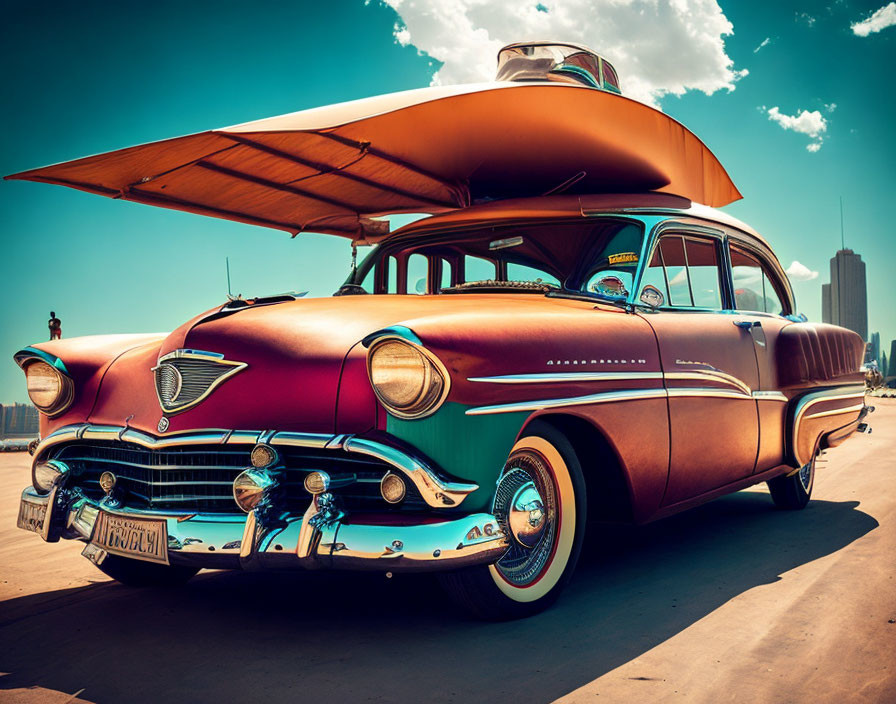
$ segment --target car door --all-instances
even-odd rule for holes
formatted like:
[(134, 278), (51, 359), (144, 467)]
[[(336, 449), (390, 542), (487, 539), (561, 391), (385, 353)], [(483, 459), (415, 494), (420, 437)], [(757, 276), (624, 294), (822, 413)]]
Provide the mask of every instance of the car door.
[(787, 398), (781, 393), (776, 364), (776, 344), (781, 330), (793, 322), (783, 316), (793, 313), (792, 298), (783, 273), (770, 263), (773, 259), (760, 248), (745, 242), (729, 240), (729, 257), (732, 273), (734, 307), (743, 318), (751, 323), (750, 329), (758, 364), (759, 379), (754, 391), (759, 416), (760, 440), (755, 471), (762, 472), (784, 463)]
[(759, 374), (751, 329), (753, 320), (731, 309), (727, 269), (722, 232), (665, 231), (659, 239), (643, 273), (639, 287), (652, 286), (659, 290), (665, 300), (655, 313), (645, 315), (656, 334), (668, 397), (671, 447), (669, 474), (663, 505), (672, 505), (749, 476), (754, 470), (759, 438), (757, 410), (751, 391), (758, 386)]

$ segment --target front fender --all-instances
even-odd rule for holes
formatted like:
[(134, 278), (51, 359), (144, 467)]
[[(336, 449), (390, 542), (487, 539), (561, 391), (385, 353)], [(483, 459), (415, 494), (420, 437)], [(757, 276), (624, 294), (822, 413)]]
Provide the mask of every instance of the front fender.
[(168, 333), (151, 333), (147, 334), (131, 334), (84, 336), (46, 342), (23, 348), (16, 353), (14, 357), (21, 367), (30, 357), (50, 361), (74, 381), (74, 400), (67, 410), (52, 419), (40, 413), (40, 432), (43, 437), (59, 427), (87, 420), (94, 406), (102, 379), (111, 364), (121, 355), (140, 346), (161, 344)]

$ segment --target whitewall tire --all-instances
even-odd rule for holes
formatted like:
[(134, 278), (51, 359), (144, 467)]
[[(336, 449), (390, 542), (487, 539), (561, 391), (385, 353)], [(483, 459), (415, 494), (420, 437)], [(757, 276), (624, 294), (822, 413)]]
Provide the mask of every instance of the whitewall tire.
[(452, 598), (475, 616), (491, 620), (504, 620), (532, 615), (552, 604), (572, 576), (582, 545), (586, 520), (585, 487), (579, 461), (570, 443), (562, 433), (547, 423), (535, 421), (529, 426), (510, 452), (496, 490), (493, 511), (509, 539), (510, 546), (504, 556), (493, 565), (475, 567), (441, 575), (440, 580)]

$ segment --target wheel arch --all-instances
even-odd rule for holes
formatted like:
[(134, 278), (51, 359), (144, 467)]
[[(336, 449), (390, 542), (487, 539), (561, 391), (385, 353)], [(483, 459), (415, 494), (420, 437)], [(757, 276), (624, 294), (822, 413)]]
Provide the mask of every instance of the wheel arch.
[(630, 523), (634, 521), (634, 514), (630, 482), (624, 464), (604, 432), (590, 421), (577, 416), (561, 413), (549, 413), (535, 416), (529, 419), (520, 432), (519, 437), (524, 437), (533, 424), (540, 422), (548, 424), (563, 434), (573, 447), (582, 469), (586, 487), (589, 516), (601, 521)]

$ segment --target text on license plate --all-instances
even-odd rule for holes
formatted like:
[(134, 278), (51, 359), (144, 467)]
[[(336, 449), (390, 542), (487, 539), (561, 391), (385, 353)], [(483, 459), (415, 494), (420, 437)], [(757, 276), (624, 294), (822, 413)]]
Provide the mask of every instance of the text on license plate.
[(103, 548), (112, 554), (166, 564), (168, 565), (166, 521), (160, 520), (138, 518), (111, 514), (101, 511), (96, 522), (91, 542)]
[(20, 505), (17, 526), (22, 529), (35, 532), (39, 534), (43, 534), (44, 526), (48, 509), (48, 502), (33, 502), (23, 499)]

